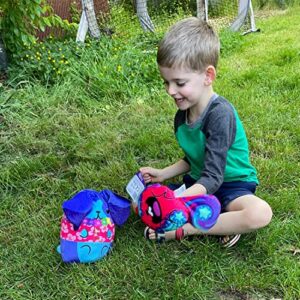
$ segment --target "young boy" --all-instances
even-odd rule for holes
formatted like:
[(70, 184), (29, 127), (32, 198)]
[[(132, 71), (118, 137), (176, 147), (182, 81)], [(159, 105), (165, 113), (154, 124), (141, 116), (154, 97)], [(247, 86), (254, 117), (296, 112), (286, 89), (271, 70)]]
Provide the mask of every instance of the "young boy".
[[(157, 56), (157, 63), (167, 92), (174, 100), (178, 108), (174, 121), (176, 138), (185, 155), (185, 157), (174, 164), (162, 169), (143, 166), (140, 170), (146, 183), (163, 181), (185, 173), (183, 180), (187, 188), (182, 196), (205, 194), (214, 194), (220, 201), (223, 212), (215, 225), (206, 234), (220, 236), (220, 242), (227, 247), (234, 245), (238, 240), (241, 233), (246, 233), (264, 227), (271, 221), (272, 211), (269, 205), (263, 200), (254, 195), (258, 182), (255, 169), (250, 163), (247, 139), (242, 124), (234, 107), (225, 99), (214, 92), (212, 85), (216, 77), (216, 71), (220, 48), (219, 38), (208, 24), (193, 17), (180, 21), (174, 25), (164, 37), (159, 46)], [(180, 234), (175, 231), (167, 231), (164, 236), (166, 240), (187, 235), (205, 234), (189, 224), (184, 224)], [(147, 238), (156, 239), (158, 235), (151, 229), (147, 228)]]

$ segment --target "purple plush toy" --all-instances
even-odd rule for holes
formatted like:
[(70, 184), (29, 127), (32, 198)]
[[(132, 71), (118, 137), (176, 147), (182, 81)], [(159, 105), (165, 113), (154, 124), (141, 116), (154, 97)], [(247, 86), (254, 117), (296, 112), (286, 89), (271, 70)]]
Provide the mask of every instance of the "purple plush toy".
[(103, 190), (99, 192), (92, 190), (82, 190), (71, 199), (64, 202), (62, 206), (64, 213), (61, 223), (60, 240), (60, 244), (57, 249), (61, 255), (64, 262), (76, 262), (85, 263), (94, 262), (102, 258), (107, 255), (113, 244), (115, 233), (115, 224), (120, 226), (124, 224), (130, 215), (130, 201), (122, 197), (117, 195), (109, 190)]

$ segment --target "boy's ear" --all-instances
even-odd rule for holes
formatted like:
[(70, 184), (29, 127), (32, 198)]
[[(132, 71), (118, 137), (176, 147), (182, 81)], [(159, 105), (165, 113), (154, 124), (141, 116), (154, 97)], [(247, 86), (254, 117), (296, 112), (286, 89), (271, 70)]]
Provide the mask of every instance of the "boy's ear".
[(210, 65), (206, 68), (205, 73), (205, 79), (204, 84), (208, 86), (212, 84), (216, 77), (216, 70), (214, 66)]

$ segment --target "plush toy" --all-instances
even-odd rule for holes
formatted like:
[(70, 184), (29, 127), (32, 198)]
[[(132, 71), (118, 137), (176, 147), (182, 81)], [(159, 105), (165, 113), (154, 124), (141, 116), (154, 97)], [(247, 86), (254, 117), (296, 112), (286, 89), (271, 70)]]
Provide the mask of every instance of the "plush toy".
[(153, 230), (160, 232), (175, 230), (182, 227), (185, 223), (189, 222), (195, 227), (203, 231), (207, 231), (209, 229), (215, 224), (220, 213), (221, 207), (217, 198), (212, 195), (201, 195), (185, 197), (175, 197), (174, 191), (165, 186), (158, 184), (152, 184), (154, 185), (147, 186), (140, 196), (137, 209), (142, 221)]
[(115, 224), (120, 226), (124, 224), (130, 215), (130, 201), (122, 197), (117, 195), (109, 190), (103, 190), (99, 192), (92, 190), (82, 190), (69, 200), (65, 201), (62, 206), (64, 213), (61, 223), (60, 240), (60, 244), (57, 249), (61, 255), (64, 262), (78, 262), (85, 263), (94, 262), (102, 258), (107, 255), (113, 244), (115, 233)]

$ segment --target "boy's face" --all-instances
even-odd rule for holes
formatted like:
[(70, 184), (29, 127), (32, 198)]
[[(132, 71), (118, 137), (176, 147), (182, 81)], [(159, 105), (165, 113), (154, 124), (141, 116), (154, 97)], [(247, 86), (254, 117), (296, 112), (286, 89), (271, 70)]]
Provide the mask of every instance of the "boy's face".
[(187, 69), (183, 68), (171, 68), (159, 66), (160, 73), (164, 81), (165, 87), (167, 92), (175, 101), (175, 103), (180, 110), (192, 109), (202, 105), (202, 102), (206, 102), (210, 89), (207, 88), (212, 86), (207, 84), (206, 80), (207, 78), (205, 72), (202, 73)]

